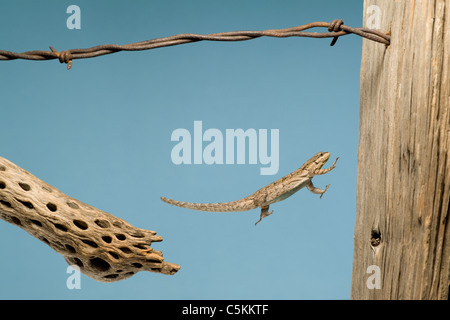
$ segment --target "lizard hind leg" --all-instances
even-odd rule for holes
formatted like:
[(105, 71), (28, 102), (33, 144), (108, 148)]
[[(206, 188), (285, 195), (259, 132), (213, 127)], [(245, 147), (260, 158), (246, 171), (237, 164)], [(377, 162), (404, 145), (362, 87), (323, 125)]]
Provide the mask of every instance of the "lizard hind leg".
[(317, 188), (316, 188), (312, 182), (311, 180), (307, 185), (306, 187), (313, 193), (315, 194), (319, 194), (321, 199), (323, 195), (326, 191), (327, 191), (330, 185), (327, 185), (324, 190)]
[(269, 212), (269, 206), (265, 207), (263, 207), (261, 208), (261, 212), (260, 219), (255, 223), (255, 227), (260, 221), (261, 223), (262, 219), (272, 214), (273, 212), (273, 210)]

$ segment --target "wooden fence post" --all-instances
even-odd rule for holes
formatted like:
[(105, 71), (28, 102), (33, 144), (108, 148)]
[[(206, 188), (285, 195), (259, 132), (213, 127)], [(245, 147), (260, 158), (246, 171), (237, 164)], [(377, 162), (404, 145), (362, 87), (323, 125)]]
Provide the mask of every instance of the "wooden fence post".
[(361, 68), (360, 128), (359, 135), (357, 179), (357, 210), (354, 239), (354, 255), (351, 294), (351, 299), (449, 299), (450, 247), (449, 209), (450, 193), (450, 0), (364, 0), (364, 26), (391, 32), (391, 46), (386, 46), (364, 39)]

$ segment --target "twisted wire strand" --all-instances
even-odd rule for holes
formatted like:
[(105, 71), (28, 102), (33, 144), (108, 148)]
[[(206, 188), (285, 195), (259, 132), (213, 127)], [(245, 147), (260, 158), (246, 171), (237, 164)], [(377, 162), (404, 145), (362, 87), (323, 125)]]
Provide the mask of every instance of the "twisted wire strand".
[[(215, 33), (206, 35), (187, 33), (122, 45), (110, 44), (99, 45), (90, 48), (72, 49), (59, 52), (50, 46), (51, 51), (46, 51), (36, 50), (19, 53), (10, 51), (0, 50), (0, 60), (13, 60), (17, 59), (32, 60), (46, 60), (59, 59), (60, 63), (68, 63), (67, 69), (70, 69), (72, 65), (72, 60), (89, 58), (101, 56), (121, 51), (139, 51), (171, 46), (200, 41), (244, 41), (254, 39), (261, 37), (275, 37), (279, 38), (292, 37), (333, 38), (331, 45), (334, 45), (339, 37), (351, 34), (355, 34), (367, 39), (388, 45), (390, 45), (390, 36), (377, 30), (365, 28), (354, 28), (344, 25), (342, 20), (335, 19), (331, 23), (325, 22), (314, 22), (300, 26), (283, 29), (274, 29), (262, 31), (238, 31)], [(306, 30), (317, 27), (323, 27), (328, 28), (329, 33), (303, 32)]]

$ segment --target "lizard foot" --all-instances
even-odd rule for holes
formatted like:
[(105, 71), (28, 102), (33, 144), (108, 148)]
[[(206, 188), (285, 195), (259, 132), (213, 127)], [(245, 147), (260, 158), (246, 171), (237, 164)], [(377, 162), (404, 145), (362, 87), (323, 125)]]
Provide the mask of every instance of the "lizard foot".
[(273, 210), (270, 212), (267, 211), (269, 210), (262, 210), (260, 218), (255, 224), (255, 227), (260, 221), (261, 223), (262, 219), (270, 215), (274, 212)]
[(335, 168), (335, 166), (339, 158), (338, 156), (334, 162), (331, 167), (334, 168)]
[(322, 193), (321, 192), (320, 198), (322, 198), (323, 194), (326, 192), (330, 185), (327, 185)]

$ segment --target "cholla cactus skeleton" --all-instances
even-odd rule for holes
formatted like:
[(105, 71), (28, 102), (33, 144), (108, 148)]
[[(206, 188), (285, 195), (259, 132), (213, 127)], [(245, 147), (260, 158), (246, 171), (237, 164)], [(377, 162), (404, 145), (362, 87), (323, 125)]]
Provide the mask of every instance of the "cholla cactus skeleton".
[(47, 244), (58, 253), (64, 256), (69, 265), (77, 265), (82, 273), (96, 280), (103, 282), (112, 282), (125, 279), (142, 270), (172, 275), (178, 271), (180, 266), (176, 264), (165, 262), (160, 251), (153, 250), (150, 246), (153, 242), (162, 241), (162, 237), (152, 231), (136, 228), (123, 220), (79, 201), (68, 196), (9, 161), (0, 156), (0, 218), (21, 228)]

